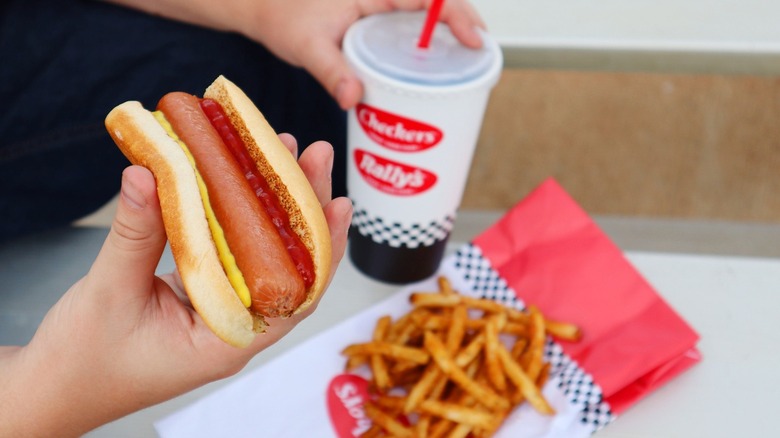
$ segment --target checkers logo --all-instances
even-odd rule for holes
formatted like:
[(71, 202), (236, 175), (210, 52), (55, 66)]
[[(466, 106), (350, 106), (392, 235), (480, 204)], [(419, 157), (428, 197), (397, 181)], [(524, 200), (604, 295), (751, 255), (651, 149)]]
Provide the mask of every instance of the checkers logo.
[(369, 382), (360, 376), (349, 374), (341, 374), (332, 379), (328, 389), (327, 398), (328, 410), (332, 424), (339, 438), (346, 438), (359, 437), (371, 427), (371, 420), (365, 416), (363, 405), (369, 399), (368, 388)]
[(367, 183), (376, 189), (388, 194), (398, 196), (410, 196), (422, 193), (430, 189), (437, 182), (437, 176), (430, 171), (389, 160), (357, 148), (354, 153), (355, 163), (361, 175)]
[(402, 152), (419, 152), (430, 148), (438, 144), (443, 136), (442, 131), (430, 125), (387, 112), (378, 109), (364, 104), (359, 104), (356, 109), (357, 119), (360, 125), (368, 136), (375, 142), (391, 150)]

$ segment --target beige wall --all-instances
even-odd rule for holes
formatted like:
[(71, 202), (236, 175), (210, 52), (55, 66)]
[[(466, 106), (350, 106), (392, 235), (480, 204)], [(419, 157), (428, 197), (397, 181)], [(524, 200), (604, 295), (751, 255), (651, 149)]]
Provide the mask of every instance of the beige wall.
[(463, 202), (463, 208), (476, 209), (508, 208), (549, 175), (555, 177), (590, 214), (608, 214), (780, 222), (780, 77), (587, 72), (515, 69), (505, 71), (491, 98)]

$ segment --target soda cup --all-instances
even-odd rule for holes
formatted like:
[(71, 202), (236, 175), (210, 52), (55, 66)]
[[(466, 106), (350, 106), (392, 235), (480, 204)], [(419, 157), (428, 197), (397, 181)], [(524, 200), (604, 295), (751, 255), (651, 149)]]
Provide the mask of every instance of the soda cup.
[(417, 39), (425, 18), (425, 12), (393, 12), (369, 16), (354, 23), (345, 35), (343, 49), (348, 61), (364, 85), (364, 98), (348, 115), (348, 145), (347, 188), (355, 209), (349, 240), (349, 256), (356, 268), (370, 277), (387, 283), (402, 284), (425, 279), (436, 272), (443, 256), (465, 186), (490, 92), (498, 80), (503, 66), (503, 58), (498, 44), (482, 31), (483, 48), (472, 50), (459, 43), (444, 23), (437, 23), (428, 49), (417, 48)]

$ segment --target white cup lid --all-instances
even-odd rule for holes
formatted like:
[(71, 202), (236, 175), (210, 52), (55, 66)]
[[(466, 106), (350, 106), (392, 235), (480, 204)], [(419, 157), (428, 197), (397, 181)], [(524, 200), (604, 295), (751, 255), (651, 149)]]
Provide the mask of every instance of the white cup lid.
[(397, 80), (430, 85), (451, 85), (466, 82), (478, 77), (488, 71), (495, 60), (496, 53), (485, 44), (481, 49), (473, 49), (465, 47), (455, 38), (446, 24), (437, 23), (428, 49), (417, 48), (418, 41), (425, 19), (425, 12), (395, 12), (393, 13), (372, 15), (356, 23), (353, 31), (355, 53), (368, 65), (383, 74)]

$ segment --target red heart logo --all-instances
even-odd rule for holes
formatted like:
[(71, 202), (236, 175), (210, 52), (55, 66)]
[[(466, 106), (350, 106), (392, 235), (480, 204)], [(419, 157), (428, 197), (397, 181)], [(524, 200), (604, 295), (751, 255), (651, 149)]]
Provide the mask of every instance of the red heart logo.
[(328, 388), (327, 401), (331, 422), (339, 438), (351, 438), (358, 437), (371, 427), (371, 420), (365, 416), (363, 405), (369, 398), (368, 386), (369, 382), (362, 377), (352, 374), (341, 374), (332, 379)]

